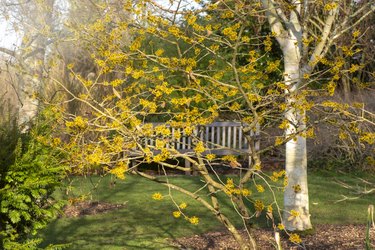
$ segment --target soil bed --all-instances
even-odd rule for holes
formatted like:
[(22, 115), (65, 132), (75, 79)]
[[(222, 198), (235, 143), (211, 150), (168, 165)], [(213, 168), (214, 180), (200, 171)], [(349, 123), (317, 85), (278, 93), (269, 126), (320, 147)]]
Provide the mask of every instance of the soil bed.
[[(295, 250), (299, 249), (334, 250), (357, 250), (366, 249), (365, 246), (366, 225), (315, 225), (315, 233), (301, 237), (303, 240), (303, 247), (295, 245), (289, 241), (287, 237), (281, 237), (282, 248)], [(180, 249), (214, 250), (219, 249), (239, 249), (237, 244), (229, 233), (225, 231), (217, 231), (195, 236), (176, 239), (170, 243)], [(87, 215), (91, 215), (108, 212), (122, 208), (127, 204), (114, 204), (103, 202), (97, 202), (83, 201), (68, 205), (64, 209), (64, 216), (69, 217), (78, 217)], [(275, 249), (274, 245), (275, 243), (273, 231), (266, 229), (257, 229), (254, 231), (259, 250), (268, 249)], [(375, 230), (373, 227), (370, 231), (371, 248), (375, 249)], [(245, 236), (245, 232), (241, 233)]]
[[(316, 233), (302, 237), (304, 247), (294, 245), (293, 243), (289, 242), (287, 237), (282, 237), (282, 249), (303, 249), (330, 250), (354, 250), (365, 249), (365, 242), (366, 226), (362, 225), (316, 225)], [(192, 237), (181, 238), (174, 241), (174, 245), (182, 249), (238, 249), (238, 245), (227, 232), (213, 232), (200, 235), (196, 235)], [(255, 229), (255, 235), (259, 249), (276, 249), (273, 245), (275, 242), (273, 232), (265, 229)], [(371, 245), (372, 249), (375, 247), (375, 229), (370, 230)]]
[(65, 206), (63, 210), (64, 216), (69, 218), (74, 217), (78, 217), (86, 215), (93, 215), (107, 212), (115, 210), (122, 208), (126, 206), (126, 204), (115, 204), (103, 202), (102, 202), (81, 201), (83, 202), (76, 202), (76, 203)]

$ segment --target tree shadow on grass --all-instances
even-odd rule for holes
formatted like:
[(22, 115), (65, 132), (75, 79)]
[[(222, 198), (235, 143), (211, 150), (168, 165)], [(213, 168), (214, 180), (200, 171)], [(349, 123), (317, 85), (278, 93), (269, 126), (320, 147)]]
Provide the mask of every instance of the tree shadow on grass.
[[(117, 203), (122, 203), (127, 202), (126, 206), (114, 211), (92, 215), (86, 215), (75, 218), (60, 218), (51, 223), (40, 235), (45, 239), (42, 246), (50, 244), (70, 243), (71, 245), (66, 249), (163, 249), (169, 246), (164, 239), (166, 236), (172, 239), (174, 227), (173, 221), (164, 222), (156, 217), (154, 209), (148, 204), (143, 201), (148, 198), (141, 197), (137, 200), (137, 195), (145, 195), (145, 184), (141, 181), (131, 178), (128, 182), (120, 183), (112, 188), (110, 188), (110, 178), (103, 179), (100, 187), (95, 190), (90, 190), (93, 194), (94, 201)], [(87, 192), (91, 184), (84, 185), (79, 184), (82, 188), (82, 192)], [(80, 196), (80, 189), (72, 195)]]
[[(222, 229), (220, 224), (210, 212), (200, 206), (196, 201), (190, 200), (185, 196), (176, 194), (176, 201), (179, 202), (185, 201), (189, 204), (186, 210), (187, 216), (198, 216), (201, 223), (197, 226), (191, 224), (182, 218), (173, 218), (172, 213), (176, 208), (170, 200), (157, 201), (151, 199), (152, 193), (156, 192), (167, 193), (167, 189), (161, 185), (153, 186), (150, 182), (134, 177), (130, 177), (123, 182), (119, 181), (115, 186), (110, 187), (110, 179), (103, 179), (100, 187), (95, 190), (93, 197), (94, 201), (117, 203), (117, 204), (126, 202), (126, 206), (122, 207), (117, 210), (101, 214), (81, 216), (77, 218), (61, 218), (53, 222), (43, 232), (41, 236), (45, 239), (43, 246), (50, 244), (72, 243), (67, 249), (168, 249), (176, 248), (173, 242), (178, 243), (178, 238)], [(184, 185), (188, 185), (192, 188), (199, 188), (202, 184), (199, 178), (195, 177), (176, 177), (172, 180)], [(231, 204), (225, 200), (223, 206), (227, 213), (232, 213), (236, 216)], [(237, 225), (242, 228), (242, 223), (238, 219)], [(209, 196), (202, 193), (202, 197), (204, 196), (209, 200)]]
[(173, 239), (173, 224), (167, 224), (157, 220), (144, 219), (135, 217), (133, 221), (128, 221), (121, 218), (129, 218), (125, 215), (128, 213), (127, 209), (121, 209), (117, 211), (93, 216), (82, 216), (78, 218), (62, 218), (57, 220), (50, 224), (43, 234), (45, 240), (43, 246), (50, 244), (71, 244), (67, 249), (158, 249), (171, 248), (171, 245), (165, 240), (166, 236)]

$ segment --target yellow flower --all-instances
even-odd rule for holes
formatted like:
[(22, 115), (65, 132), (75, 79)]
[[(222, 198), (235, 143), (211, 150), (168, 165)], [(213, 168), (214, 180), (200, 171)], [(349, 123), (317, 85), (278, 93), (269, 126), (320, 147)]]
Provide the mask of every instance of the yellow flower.
[(156, 143), (154, 144), (156, 144), (156, 148), (160, 150), (164, 148), (165, 146), (165, 142), (164, 141), (160, 139), (156, 139)]
[(206, 150), (205, 149), (204, 145), (202, 141), (200, 141), (196, 144), (196, 148), (195, 146), (194, 151), (198, 154), (202, 153)]
[(187, 206), (188, 205), (184, 202), (180, 204), (179, 207), (181, 209), (185, 209)]
[(121, 161), (117, 163), (116, 167), (111, 170), (110, 169), (110, 173), (114, 175), (118, 178), (124, 180), (125, 178), (125, 172), (127, 171), (128, 167), (128, 163), (123, 161)]
[(234, 188), (234, 184), (233, 179), (229, 178), (227, 178), (226, 185), (224, 185), (228, 188)]
[(273, 210), (273, 209), (272, 205), (268, 205), (267, 208), (267, 212), (271, 214), (272, 214)]
[(192, 224), (197, 225), (199, 222), (199, 218), (195, 216), (194, 216), (190, 218), (189, 217), (189, 222)]
[(207, 154), (206, 157), (207, 160), (210, 161), (214, 160), (216, 157), (216, 155), (214, 154)]
[(181, 216), (181, 212), (179, 211), (175, 211), (174, 210), (173, 215), (175, 218), (179, 218)]
[(295, 210), (291, 210), (290, 212), (291, 216), (296, 217), (297, 217), (301, 214), (299, 212)]
[(355, 30), (352, 34), (353, 37), (356, 38), (360, 35), (360, 31), (359, 30)]
[(330, 11), (334, 9), (338, 6), (337, 3), (333, 2), (331, 3), (329, 3), (325, 4), (324, 9), (326, 11)]
[(240, 195), (241, 194), (241, 190), (236, 188), (237, 189), (233, 189), (233, 193), (237, 195)]
[(157, 56), (161, 56), (164, 52), (164, 50), (162, 49), (157, 49), (159, 50), (155, 51), (155, 55)]
[(228, 108), (232, 111), (238, 111), (241, 107), (241, 105), (239, 103), (235, 102)]
[(294, 243), (298, 244), (302, 242), (302, 241), (299, 235), (298, 235), (294, 233), (290, 234), (289, 240)]
[(256, 200), (254, 206), (256, 210), (257, 211), (261, 212), (264, 208), (265, 207), (262, 201), (260, 200)]
[(157, 192), (158, 193), (154, 193), (152, 196), (153, 199), (156, 200), (162, 200), (163, 198), (163, 197), (161, 193)]
[(258, 164), (254, 166), (254, 169), (258, 171), (260, 171), (262, 167), (260, 164)]
[(259, 184), (255, 186), (257, 187), (256, 188), (259, 193), (263, 193), (265, 190), (263, 186)]
[(53, 138), (52, 144), (54, 145), (52, 146), (59, 146), (57, 145), (61, 144), (61, 139), (59, 138)]
[(290, 125), (289, 126), (289, 121), (287, 120), (283, 120), (283, 121), (278, 127), (281, 129), (287, 129)]
[(72, 121), (70, 121), (66, 122), (66, 126), (70, 128), (73, 127), (80, 129), (83, 129), (87, 127), (87, 119), (80, 116), (78, 116)]
[(288, 184), (288, 177), (286, 176), (284, 176), (283, 186), (286, 187)]
[(279, 223), (277, 227), (279, 230), (284, 230), (285, 228), (285, 226), (283, 224)]
[(251, 195), (251, 191), (245, 188), (241, 190), (243, 196), (247, 196)]
[(297, 193), (301, 192), (301, 186), (298, 184), (291, 187), (293, 188), (295, 193)]
[(242, 42), (248, 43), (249, 41), (250, 43), (250, 38), (247, 36), (243, 36), (242, 38)]
[(234, 162), (237, 160), (235, 156), (231, 155), (227, 155), (223, 157), (222, 158), (223, 161)]

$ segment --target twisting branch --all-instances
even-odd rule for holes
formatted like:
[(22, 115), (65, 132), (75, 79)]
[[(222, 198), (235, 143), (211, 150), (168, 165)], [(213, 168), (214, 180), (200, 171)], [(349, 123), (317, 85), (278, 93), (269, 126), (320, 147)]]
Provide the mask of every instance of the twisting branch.
[(326, 20), (325, 19), (325, 24), (323, 29), (321, 41), (318, 43), (313, 52), (310, 58), (308, 65), (310, 65), (310, 72), (313, 70), (317, 60), (321, 55), (323, 51), (323, 50), (327, 45), (327, 41), (337, 14), (338, 12), (338, 3), (335, 8), (331, 10)]

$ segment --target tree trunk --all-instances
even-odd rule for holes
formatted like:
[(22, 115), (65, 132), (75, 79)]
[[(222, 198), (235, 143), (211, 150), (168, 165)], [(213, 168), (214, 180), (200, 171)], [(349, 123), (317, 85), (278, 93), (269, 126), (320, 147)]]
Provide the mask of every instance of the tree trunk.
[[(298, 93), (301, 79), (300, 56), (300, 51), (294, 39), (285, 40), (285, 45), (282, 49), (284, 54), (284, 72), (285, 82), (288, 87), (286, 100), (288, 108), (284, 117), (289, 121), (289, 125), (285, 132), (287, 138), (293, 138), (286, 143), (286, 172), (288, 179), (288, 184), (285, 189), (284, 196), (284, 215), (283, 222), (287, 230), (294, 231), (300, 231), (310, 229), (312, 226), (310, 221), (308, 189), (307, 182), (307, 161), (306, 138), (301, 136), (295, 136), (293, 135), (306, 129), (305, 120), (305, 111), (299, 107), (296, 97)], [(298, 212), (299, 216), (291, 218), (291, 210)]]
[[(343, 67), (343, 68), (347, 73), (349, 75), (344, 75), (341, 77), (342, 89), (344, 95), (344, 99), (346, 103), (349, 103), (350, 101), (351, 86), (350, 85), (350, 75), (349, 70), (350, 66), (349, 62), (345, 62), (345, 64)], [(344, 57), (344, 54), (340, 48), (339, 53), (339, 55), (342, 57)]]
[[(229, 220), (225, 215), (219, 212), (219, 213), (215, 214), (216, 218), (223, 224), (232, 235), (235, 239), (236, 241), (239, 245), (239, 249), (244, 250), (256, 250), (257, 248), (256, 242), (251, 231), (249, 231), (249, 242), (248, 244), (236, 228)], [(209, 184), (208, 187), (210, 194), (213, 207), (218, 211), (220, 211), (219, 203), (216, 196), (216, 191), (214, 187)]]
[(29, 129), (31, 120), (36, 116), (38, 112), (39, 102), (37, 98), (33, 95), (39, 91), (40, 81), (39, 76), (20, 75), (18, 78), (19, 80), (19, 91), (21, 102), (20, 107), (18, 113), (18, 122), (21, 128), (22, 128), (22, 132), (26, 132)]

